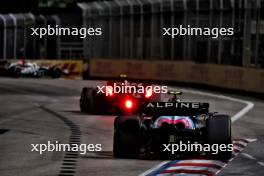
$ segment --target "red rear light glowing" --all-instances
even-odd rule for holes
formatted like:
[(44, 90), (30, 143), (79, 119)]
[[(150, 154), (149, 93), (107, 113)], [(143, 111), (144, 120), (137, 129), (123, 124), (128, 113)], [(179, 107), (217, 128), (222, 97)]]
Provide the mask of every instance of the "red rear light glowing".
[(125, 102), (125, 106), (127, 109), (131, 109), (133, 106), (133, 102), (130, 100), (126, 100)]
[(151, 97), (153, 92), (152, 91), (151, 87), (150, 89), (147, 89), (146, 92), (145, 97), (147, 98)]
[(120, 102), (120, 107), (123, 113), (132, 113), (136, 111), (137, 110), (138, 102), (133, 97), (127, 96), (125, 98), (124, 96)]
[(22, 59), (21, 58), (18, 62), (19, 65), (24, 65), (25, 61)]

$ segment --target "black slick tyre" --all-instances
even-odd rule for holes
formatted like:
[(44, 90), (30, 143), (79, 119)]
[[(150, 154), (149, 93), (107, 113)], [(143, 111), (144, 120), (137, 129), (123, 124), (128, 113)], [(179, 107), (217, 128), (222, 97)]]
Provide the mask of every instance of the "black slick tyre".
[(229, 160), (232, 156), (232, 148), (231, 129), (231, 120), (230, 116), (226, 115), (215, 115), (213, 116), (208, 118), (207, 121), (207, 142), (212, 148), (212, 145), (218, 145), (218, 150), (220, 147), (220, 145), (224, 146), (225, 145), (226, 147), (227, 148), (221, 151), (219, 149), (218, 152), (217, 154), (212, 154), (212, 150), (209, 154), (211, 157), (223, 160)]
[(137, 116), (118, 116), (120, 117), (116, 117), (114, 124), (114, 130), (113, 149), (113, 153), (114, 157), (119, 158), (138, 158), (139, 156), (140, 142), (140, 122)]
[(91, 113), (93, 110), (93, 99), (92, 88), (88, 88), (86, 87), (82, 89), (80, 100), (80, 111), (82, 112)]
[(51, 77), (54, 78), (60, 78), (62, 76), (62, 72), (60, 68), (55, 67), (50, 70), (51, 74)]

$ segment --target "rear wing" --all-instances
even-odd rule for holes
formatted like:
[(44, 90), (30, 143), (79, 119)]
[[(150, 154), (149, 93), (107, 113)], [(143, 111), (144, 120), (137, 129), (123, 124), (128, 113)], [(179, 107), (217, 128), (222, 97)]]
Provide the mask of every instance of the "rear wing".
[(145, 103), (143, 109), (142, 107), (142, 112), (148, 116), (158, 115), (163, 116), (168, 115), (168, 116), (172, 115), (183, 116), (196, 116), (202, 114), (207, 114), (209, 111), (209, 103), (193, 102), (147, 102), (149, 103)]

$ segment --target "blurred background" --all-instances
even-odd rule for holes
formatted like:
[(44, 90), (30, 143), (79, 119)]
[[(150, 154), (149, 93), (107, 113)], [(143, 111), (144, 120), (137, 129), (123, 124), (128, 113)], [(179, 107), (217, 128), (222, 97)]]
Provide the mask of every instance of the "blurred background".
[[(117, 58), (152, 60), (188, 60), (200, 63), (207, 63), (231, 65), (250, 67), (264, 67), (264, 0), (258, 0), (148, 0), (111, 0), (105, 1), (75, 0), (2, 0), (0, 8), (0, 59), (17, 59), (23, 56), (27, 59), (82, 59), (87, 60), (91, 58)], [(207, 27), (211, 28), (216, 27), (233, 27), (235, 32), (235, 36), (223, 36), (213, 40), (211, 37), (199, 36), (178, 36), (173, 39), (163, 36), (162, 27), (177, 27), (180, 25), (190, 25), (193, 27)], [(43, 27), (56, 24), (62, 27), (101, 27), (104, 35), (82, 39), (77, 36), (46, 36), (41, 39), (37, 36), (31, 36), (31, 27)]]

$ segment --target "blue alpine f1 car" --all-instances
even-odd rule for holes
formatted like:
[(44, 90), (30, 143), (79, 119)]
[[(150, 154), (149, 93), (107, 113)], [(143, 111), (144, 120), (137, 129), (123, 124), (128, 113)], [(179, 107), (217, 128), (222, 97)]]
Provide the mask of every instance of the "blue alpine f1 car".
[[(114, 156), (118, 158), (137, 158), (143, 156), (154, 156), (159, 158), (170, 157), (176, 157), (188, 155), (194, 156), (194, 154), (214, 157), (225, 160), (230, 159), (232, 155), (231, 124), (230, 116), (209, 112), (209, 103), (195, 102), (185, 102), (179, 101), (176, 97), (177, 92), (172, 93), (174, 97), (166, 102), (145, 102), (142, 106), (141, 112), (140, 114), (121, 116), (116, 117), (114, 123), (114, 129), (113, 152)], [(195, 148), (189, 148), (182, 151), (179, 147), (180, 145), (197, 147)]]

